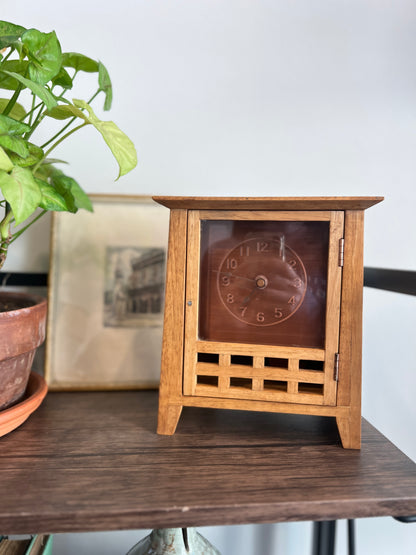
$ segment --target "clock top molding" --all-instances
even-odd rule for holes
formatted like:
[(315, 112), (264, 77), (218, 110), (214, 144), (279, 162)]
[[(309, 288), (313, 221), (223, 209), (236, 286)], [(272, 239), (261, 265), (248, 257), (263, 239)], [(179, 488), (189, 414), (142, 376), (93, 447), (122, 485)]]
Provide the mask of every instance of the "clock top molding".
[(172, 209), (218, 210), (277, 210), (281, 211), (290, 210), (364, 210), (382, 201), (384, 197), (379, 196), (369, 197), (196, 197), (174, 196), (154, 196), (153, 199), (160, 204)]

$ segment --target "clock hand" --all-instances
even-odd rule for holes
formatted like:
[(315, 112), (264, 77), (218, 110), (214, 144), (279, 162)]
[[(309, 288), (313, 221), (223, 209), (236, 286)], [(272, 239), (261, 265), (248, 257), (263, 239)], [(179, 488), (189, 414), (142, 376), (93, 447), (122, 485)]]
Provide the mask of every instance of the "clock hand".
[(258, 275), (253, 281), (255, 282), (255, 286), (251, 292), (243, 299), (243, 304), (247, 305), (251, 299), (252, 295), (257, 291), (265, 289), (269, 283), (267, 278), (263, 275)]
[(240, 276), (230, 272), (222, 272), (218, 270), (211, 270), (214, 272), (218, 274), (223, 275), (227, 277), (232, 277), (248, 281), (253, 282), (257, 281), (256, 280), (252, 278), (249, 278), (245, 276)]
[(256, 287), (243, 299), (242, 304), (244, 305), (248, 305), (253, 295), (257, 288)]

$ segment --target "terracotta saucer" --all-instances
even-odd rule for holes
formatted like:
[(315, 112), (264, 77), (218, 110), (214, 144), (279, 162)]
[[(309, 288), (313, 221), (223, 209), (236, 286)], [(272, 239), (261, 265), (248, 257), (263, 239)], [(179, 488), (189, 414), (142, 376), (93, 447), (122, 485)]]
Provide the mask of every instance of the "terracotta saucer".
[(31, 372), (24, 398), (18, 403), (7, 409), (0, 411), (0, 437), (10, 432), (19, 426), (39, 407), (47, 392), (47, 385), (42, 376), (34, 372)]

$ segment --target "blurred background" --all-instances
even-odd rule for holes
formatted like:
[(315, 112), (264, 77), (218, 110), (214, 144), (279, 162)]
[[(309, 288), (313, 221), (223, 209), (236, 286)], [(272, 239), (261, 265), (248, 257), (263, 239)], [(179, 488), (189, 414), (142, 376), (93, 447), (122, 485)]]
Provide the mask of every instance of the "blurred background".
[[(90, 193), (149, 195), (192, 195), (287, 196), (384, 195), (386, 201), (366, 211), (365, 266), (416, 271), (415, 190), (416, 166), (416, 5), (414, 0), (200, 0), (118, 0), (114, 3), (93, 0), (49, 1), (1, 0), (1, 19), (47, 32), (55, 29), (64, 51), (77, 51), (105, 63), (113, 82), (114, 98), (111, 113), (102, 112), (103, 99), (98, 98), (93, 105), (98, 117), (114, 120), (133, 140), (138, 151), (139, 167), (116, 183), (117, 168), (99, 134), (88, 128), (61, 146), (54, 155), (71, 162), (67, 171)], [(415, 418), (416, 364), (416, 298), (403, 294), (364, 288), (363, 415), (406, 454), (416, 460)], [(261, 555), (310, 553), (312, 523), (282, 523), (278, 524), (205, 528), (199, 530), (225, 555)], [(416, 525), (405, 525), (386, 517), (357, 521), (357, 544), (359, 554), (413, 555), (416, 543)], [(58, 554), (122, 554), (149, 531), (56, 535), (54, 552)], [(49, 219), (44, 219), (12, 249), (4, 271), (48, 272), (49, 261)], [(87, 99), (95, 89), (95, 79), (86, 74), (73, 96)], [(345, 526), (341, 521), (337, 535), (338, 555), (346, 553)]]

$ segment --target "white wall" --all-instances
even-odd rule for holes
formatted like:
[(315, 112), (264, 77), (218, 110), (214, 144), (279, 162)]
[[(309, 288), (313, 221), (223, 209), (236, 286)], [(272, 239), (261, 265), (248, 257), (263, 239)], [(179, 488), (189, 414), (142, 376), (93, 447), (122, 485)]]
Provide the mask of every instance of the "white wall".
[[(139, 167), (116, 183), (112, 182), (118, 171), (101, 140), (91, 129), (83, 130), (83, 140), (71, 140), (55, 154), (71, 161), (70, 171), (89, 192), (146, 194), (233, 195), (384, 195), (386, 200), (366, 213), (365, 265), (416, 270), (414, 211), (416, 166), (416, 73), (414, 64), (416, 11), (415, 0), (215, 0), (119, 0), (114, 3), (91, 0), (58, 1), (1, 0), (1, 18), (47, 31), (55, 28), (65, 51), (78, 51), (104, 61), (115, 84), (113, 110), (105, 118), (114, 120), (134, 139), (139, 155)], [(411, 457), (416, 458), (415, 424), (415, 297), (366, 289), (364, 309), (364, 361), (363, 414)], [(276, 548), (284, 544), (286, 554), (308, 552), (305, 542), (310, 530), (307, 524), (280, 525), (273, 527), (216, 528), (205, 531), (226, 555), (256, 553), (251, 541), (237, 539), (269, 534)], [(358, 543), (362, 553), (411, 555), (416, 541), (416, 526), (404, 526), (390, 519), (371, 519), (358, 522)], [(97, 542), (107, 545), (108, 553), (121, 553), (145, 533), (123, 533), (105, 535), (59, 536), (57, 553), (105, 553)], [(46, 221), (30, 238), (20, 240), (5, 269), (48, 270), (48, 226)], [(88, 96), (90, 89), (86, 82), (78, 96)]]

